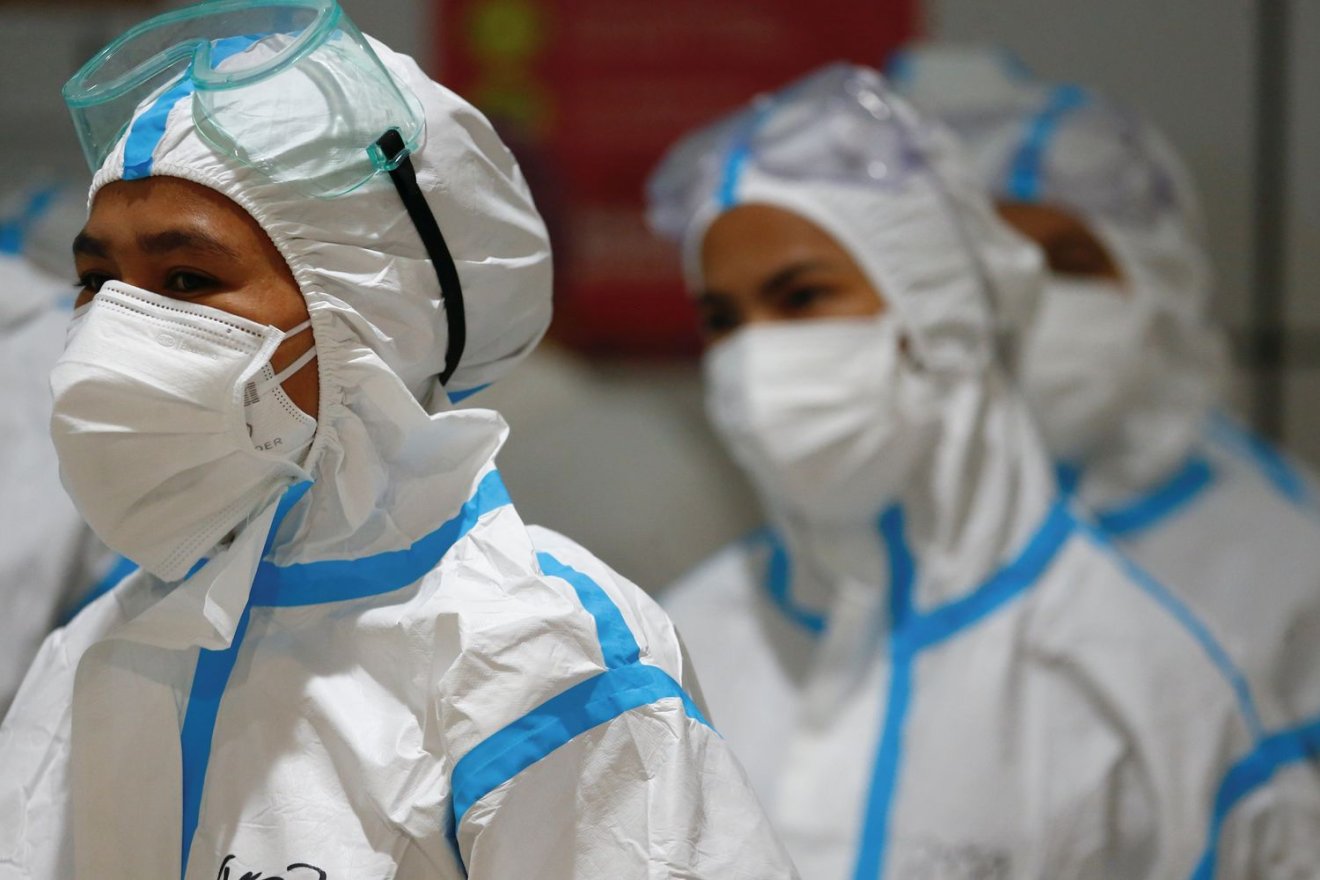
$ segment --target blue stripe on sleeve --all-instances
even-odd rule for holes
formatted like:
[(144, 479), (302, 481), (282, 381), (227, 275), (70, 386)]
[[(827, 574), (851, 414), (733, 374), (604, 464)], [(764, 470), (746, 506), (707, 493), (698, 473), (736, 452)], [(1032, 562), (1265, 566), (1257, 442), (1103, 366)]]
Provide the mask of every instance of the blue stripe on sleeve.
[(572, 586), (582, 604), (595, 620), (598, 637), (606, 667), (611, 669), (625, 666), (638, 662), (640, 655), (639, 645), (619, 610), (602, 588), (587, 575), (562, 563), (550, 554), (541, 552), (536, 556), (544, 574), (564, 580)]
[(1206, 849), (1192, 876), (1192, 880), (1214, 880), (1216, 873), (1219, 841), (1224, 823), (1236, 805), (1269, 782), (1279, 770), (1289, 765), (1309, 760), (1313, 761), (1320, 757), (1320, 718), (1272, 735), (1261, 741), (1256, 748), (1234, 764), (1225, 775), (1216, 794)]
[[(637, 663), (605, 671), (568, 689), (484, 740), (459, 760), (452, 773), (453, 829), (459, 828), (470, 807), (493, 790), (581, 734), (632, 710), (669, 698), (680, 700), (688, 717), (709, 727), (709, 723), (696, 705), (677, 682), (659, 667)], [(566, 808), (571, 809), (571, 801), (566, 801)]]

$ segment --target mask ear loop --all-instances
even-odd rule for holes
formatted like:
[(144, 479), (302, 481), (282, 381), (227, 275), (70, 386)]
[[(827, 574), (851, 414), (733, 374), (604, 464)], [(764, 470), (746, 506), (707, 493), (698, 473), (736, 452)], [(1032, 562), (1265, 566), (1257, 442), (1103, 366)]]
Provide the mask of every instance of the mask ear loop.
[(439, 281), (448, 329), (448, 337), (444, 369), (439, 378), (441, 385), (447, 385), (459, 363), (466, 344), (466, 330), (465, 307), (461, 284), (452, 256), (433, 213), (417, 181), (415, 170), (401, 135), (397, 129), (390, 129), (375, 142), (390, 169), (389, 174), (422, 240)]

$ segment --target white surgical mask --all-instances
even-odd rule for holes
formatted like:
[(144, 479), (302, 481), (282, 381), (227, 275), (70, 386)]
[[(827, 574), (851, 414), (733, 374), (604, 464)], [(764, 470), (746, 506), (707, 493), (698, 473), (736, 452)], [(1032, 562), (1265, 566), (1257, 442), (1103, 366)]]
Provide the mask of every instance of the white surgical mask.
[(713, 347), (705, 358), (707, 412), (718, 433), (771, 506), (827, 520), (849, 520), (874, 514), (896, 498), (928, 444), (938, 411), (937, 400), (925, 377), (917, 374), (902, 353), (898, 328), (893, 317), (882, 315), (875, 318), (786, 322), (746, 327)]
[(1152, 320), (1149, 309), (1118, 281), (1050, 276), (1041, 299), (1040, 311), (1028, 335), (1020, 360), (1023, 391), (1051, 452), (1062, 460), (1081, 463), (1118, 423), (1144, 375), (1145, 342)]
[(315, 429), (315, 420), (298, 410), (277, 385), (311, 359), (306, 354), (276, 377), (268, 361), (280, 343), (302, 327), (287, 333), (208, 307), (168, 298), (115, 281), (103, 286), (91, 304), (75, 313), (65, 352), (52, 370), (52, 435), (60, 460), (62, 480), (87, 520), (105, 543), (163, 580), (176, 581), (261, 504), (290, 483), (309, 478), (299, 463)]

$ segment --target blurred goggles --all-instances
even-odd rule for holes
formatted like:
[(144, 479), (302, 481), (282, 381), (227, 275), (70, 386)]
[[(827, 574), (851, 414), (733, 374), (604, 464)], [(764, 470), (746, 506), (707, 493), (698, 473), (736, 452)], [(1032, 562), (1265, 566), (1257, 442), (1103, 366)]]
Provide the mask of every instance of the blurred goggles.
[[(995, 188), (997, 197), (1018, 202), (1055, 204), (1072, 207), (1084, 215), (1137, 224), (1151, 224), (1166, 211), (1177, 208), (1177, 192), (1171, 172), (1161, 163), (1139, 121), (1111, 106), (1099, 102), (1077, 87), (1066, 86), (1055, 89), (1047, 103), (1023, 124), (1020, 112), (1000, 123), (1014, 129), (1002, 175)], [(976, 137), (977, 133), (962, 132), (965, 136)]]
[(652, 221), (661, 234), (680, 240), (688, 223), (713, 198), (723, 209), (735, 204), (738, 179), (748, 166), (780, 179), (831, 182), (846, 186), (861, 185), (899, 189), (924, 168), (928, 128), (904, 105), (892, 101), (883, 79), (874, 71), (837, 63), (775, 94), (762, 96), (749, 107), (689, 137), (671, 152), (650, 182)]
[[(381, 172), (393, 171), (402, 158), (418, 148), (423, 134), (423, 116), (415, 97), (395, 82), (368, 42), (334, 0), (211, 0), (139, 23), (100, 51), (62, 89), (89, 165), (95, 173), (125, 137), (125, 178), (149, 175), (152, 155), (171, 109), (189, 95), (195, 129), (215, 150), (316, 197), (332, 197), (349, 192)], [(382, 136), (396, 130), (403, 146), (392, 153), (380, 145)]]

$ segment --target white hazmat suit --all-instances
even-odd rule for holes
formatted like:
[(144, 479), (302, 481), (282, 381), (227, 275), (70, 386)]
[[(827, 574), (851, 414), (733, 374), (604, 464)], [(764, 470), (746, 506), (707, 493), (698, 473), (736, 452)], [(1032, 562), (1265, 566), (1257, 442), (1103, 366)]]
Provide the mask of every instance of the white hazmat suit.
[(1171, 613), (1168, 593), (1121, 558), (1057, 491), (1052, 467), (1024, 405), (997, 361), (998, 327), (1029, 315), (1040, 270), (1038, 252), (998, 221), (944, 132), (924, 125), (873, 70), (838, 65), (819, 72), (680, 142), (651, 180), (651, 221), (682, 244), (691, 284), (700, 286), (702, 236), (722, 210), (759, 203), (795, 212), (833, 236), (856, 261), (887, 304), (880, 318), (744, 326), (707, 352), (711, 417), (761, 492), (770, 526), (698, 567), (663, 598), (701, 676), (714, 717), (739, 754), (802, 874), (812, 878), (1136, 878), (1310, 876), (1317, 861), (1315, 782), (1290, 740), (1269, 765), (1236, 766), (1253, 747), (1252, 716), (1234, 679), (1215, 662), (1222, 652), (1203, 630)]
[[(693, 683), (666, 615), (641, 592), (564, 537), (523, 525), (493, 465), (507, 429), (497, 412), (453, 409), (437, 380), (446, 350), (446, 323), (435, 271), (390, 181), (380, 177), (337, 199), (311, 199), (216, 151), (194, 128), (190, 92), (180, 85), (147, 101), (94, 179), (92, 193), (121, 177), (174, 176), (214, 188), (250, 212), (285, 258), (307, 301), (318, 360), (321, 406), (312, 448), (181, 584), (139, 573), (49, 638), (0, 733), (0, 878), (368, 878), (795, 877), (736, 761), (690, 694)], [(425, 198), (444, 231), (466, 296), (468, 347), (449, 389), (471, 389), (494, 381), (535, 345), (549, 318), (551, 262), (546, 234), (518, 168), (483, 116), (402, 57), (375, 45), (390, 73), (421, 102), (426, 143), (412, 157)], [(107, 284), (86, 313), (55, 376), (57, 399), (75, 401), (91, 334), (124, 311), (163, 316), (170, 303), (122, 284)], [(55, 423), (74, 453), (86, 431), (107, 430), (60, 409)]]
[(1213, 277), (1191, 179), (1166, 140), (1147, 123), (1086, 90), (1040, 82), (996, 51), (939, 45), (906, 51), (897, 61), (901, 89), (960, 133), (981, 181), (1001, 200), (1056, 206), (1083, 222), (1110, 253), (1122, 279), (1089, 295), (1074, 294), (1075, 279), (1059, 278), (1046, 289), (1020, 378), (1051, 451), (1102, 528), (1126, 553), (1169, 587), (1216, 636), (1245, 680), (1280, 697), (1279, 712), (1261, 717), (1263, 731), (1309, 733), (1312, 748), (1320, 719), (1320, 516), (1314, 475), (1216, 409), (1227, 358), (1221, 335), (1208, 316)]

